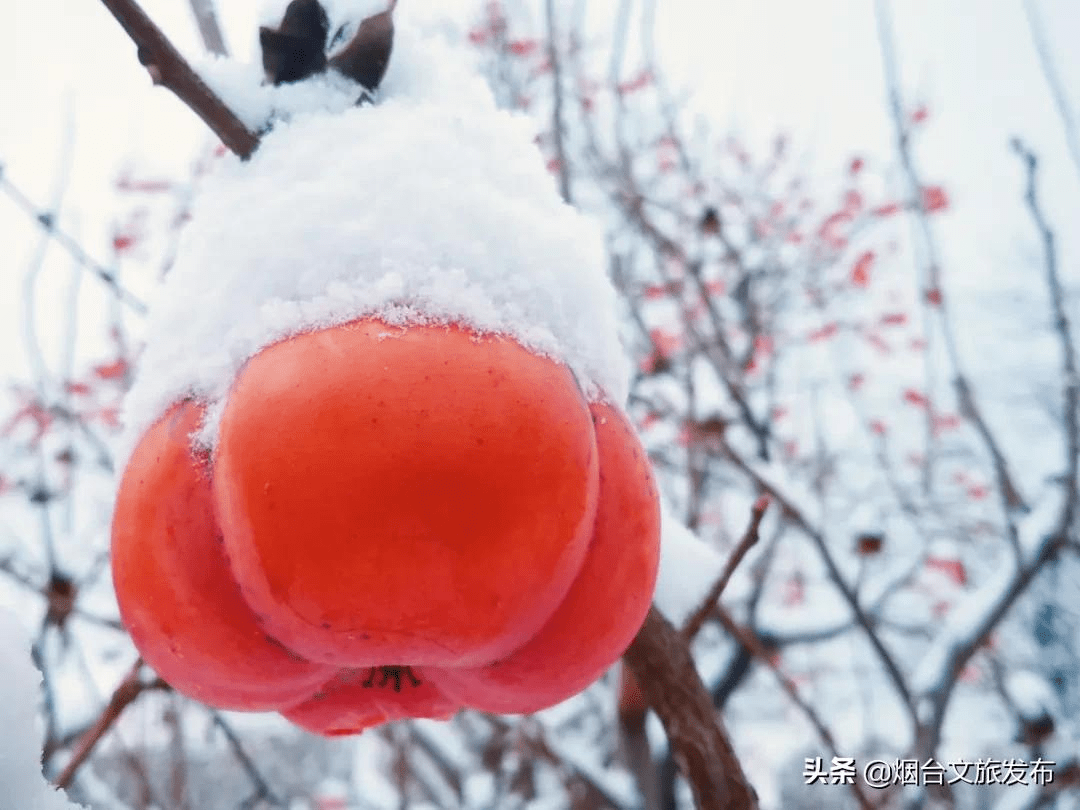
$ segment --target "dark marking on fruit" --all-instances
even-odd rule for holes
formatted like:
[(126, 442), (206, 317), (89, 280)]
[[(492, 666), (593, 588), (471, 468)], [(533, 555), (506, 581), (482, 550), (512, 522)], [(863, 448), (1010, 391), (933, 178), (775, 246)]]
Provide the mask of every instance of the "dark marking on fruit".
[(395, 692), (401, 691), (403, 677), (407, 677), (409, 683), (414, 687), (420, 686), (422, 682), (415, 675), (410, 666), (383, 666), (379, 667), (371, 667), (368, 678), (360, 684), (365, 688), (376, 687), (375, 679), (377, 673), (381, 673), (381, 678), (376, 686), (380, 688), (387, 686), (390, 680), (393, 679), (393, 687)]

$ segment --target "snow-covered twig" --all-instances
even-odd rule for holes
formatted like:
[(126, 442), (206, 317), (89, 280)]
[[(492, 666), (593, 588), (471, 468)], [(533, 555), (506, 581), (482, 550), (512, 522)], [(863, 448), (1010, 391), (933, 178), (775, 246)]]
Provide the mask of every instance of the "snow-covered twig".
[(736, 568), (751, 548), (757, 544), (761, 522), (769, 504), (768, 496), (760, 496), (753, 505), (749, 525), (742, 538), (730, 555), (723, 571), (698, 608), (683, 625), (682, 632), (688, 641), (692, 641), (713, 611)]
[(1076, 518), (1080, 479), (1080, 373), (1078, 369), (1075, 345), (1065, 300), (1065, 292), (1060, 278), (1055, 234), (1050, 227), (1039, 203), (1036, 184), (1038, 165), (1037, 155), (1019, 139), (1015, 139), (1012, 146), (1024, 162), (1026, 170), (1025, 200), (1042, 241), (1047, 286), (1049, 291), (1054, 325), (1060, 343), (1063, 383), (1063, 418), (1066, 443), (1066, 470), (1064, 482), (1066, 497), (1060, 530), (1066, 534)]
[(949, 699), (963, 668), (1002, 620), (1049, 560), (1059, 551), (1067, 537), (1060, 531), (1061, 500), (1048, 495), (1021, 525), (1021, 557), (1013, 566), (1002, 568), (996, 576), (971, 594), (955, 608), (920, 663), (913, 677), (913, 689), (919, 699), (919, 756), (930, 756), (936, 748)]
[(846, 581), (826, 542), (823, 533), (812, 525), (795, 503), (762, 473), (744, 459), (725, 441), (722, 446), (725, 456), (738, 468), (751, 478), (758, 487), (772, 498), (796, 527), (800, 529), (816, 546), (833, 582), (851, 609), (856, 621), (863, 630), (882, 663), (903, 704), (914, 722), (918, 721), (909, 687), (892, 654), (885, 646), (867, 612), (860, 602), (856, 593)]
[(245, 159), (253, 154), (259, 143), (259, 137), (245, 126), (237, 116), (201, 79), (135, 0), (101, 0), (125, 30), (137, 47), (140, 62), (146, 66), (155, 84), (161, 84), (170, 90), (194, 112), (198, 115), (232, 152)]

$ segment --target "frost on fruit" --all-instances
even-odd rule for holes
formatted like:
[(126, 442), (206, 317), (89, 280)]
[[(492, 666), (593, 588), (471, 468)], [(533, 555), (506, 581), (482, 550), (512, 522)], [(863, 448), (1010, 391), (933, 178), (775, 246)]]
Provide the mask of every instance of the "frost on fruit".
[[(606, 274), (599, 226), (562, 203), (524, 122), (499, 110), (460, 55), (401, 26), (379, 105), (322, 110), (301, 100), (305, 82), (287, 86), (297, 112), (277, 124), (248, 163), (225, 160), (197, 202), (176, 263), (153, 305), (149, 338), (128, 403), (128, 458), (112, 526), (114, 578), (122, 614), (142, 655), (178, 690), (222, 709), (275, 710), (309, 731), (336, 736), (405, 717), (447, 718), (464, 705), (499, 712), (531, 712), (566, 699), (596, 679), (622, 653), (645, 617), (657, 578), (660, 512), (651, 467), (623, 411), (628, 367), (617, 336), (616, 296)], [(244, 86), (237, 71), (229, 91), (254, 109), (269, 90)], [(323, 100), (332, 89), (313, 81), (310, 92)]]

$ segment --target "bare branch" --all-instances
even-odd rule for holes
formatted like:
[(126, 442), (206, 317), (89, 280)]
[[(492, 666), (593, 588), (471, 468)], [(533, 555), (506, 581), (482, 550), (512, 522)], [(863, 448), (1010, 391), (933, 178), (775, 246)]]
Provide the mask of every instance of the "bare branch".
[(757, 810), (757, 795), (744, 774), (706, 688), (700, 679), (688, 645), (682, 635), (652, 606), (641, 629), (625, 653), (624, 660), (641, 686), (648, 702), (663, 724), (675, 759), (691, 787), (698, 810)]
[[(815, 710), (799, 693), (798, 688), (790, 678), (782, 672), (771, 653), (752, 631), (738, 624), (730, 614), (722, 605), (714, 604), (713, 611), (728, 632), (755, 657), (770, 669), (786, 694), (799, 709), (814, 728), (833, 756), (842, 756), (831, 733)], [(852, 783), (853, 792), (861, 808), (871, 810), (874, 806), (863, 791), (858, 781)]]
[(571, 203), (570, 170), (565, 147), (565, 137), (563, 113), (564, 96), (562, 84), (562, 64), (557, 43), (557, 31), (554, 6), (554, 0), (545, 0), (545, 11), (548, 46), (548, 58), (551, 65), (553, 97), (552, 126), (554, 143), (558, 167), (560, 194), (565, 202)]
[(147, 307), (142, 301), (119, 284), (113, 271), (106, 268), (91, 258), (78, 241), (57, 226), (55, 213), (40, 210), (21, 189), (8, 179), (2, 164), (0, 164), (0, 187), (15, 203), (19, 208), (42, 228), (82, 266), (94, 273), (96, 277), (107, 285), (121, 302), (140, 314), (145, 314)]
[(710, 615), (712, 615), (721, 596), (735, 570), (748, 552), (758, 542), (760, 525), (770, 501), (766, 494), (756, 500), (752, 508), (750, 523), (742, 538), (730, 555), (720, 576), (700, 605), (685, 623), (681, 633), (689, 641), (693, 640)]
[(1027, 178), (1025, 200), (1043, 243), (1044, 263), (1054, 321), (1054, 327), (1058, 335), (1062, 355), (1063, 395), (1063, 419), (1066, 437), (1066, 472), (1065, 476), (1066, 496), (1061, 532), (1066, 535), (1076, 517), (1080, 468), (1080, 388), (1080, 374), (1077, 367), (1076, 349), (1065, 301), (1065, 293), (1059, 274), (1055, 235), (1048, 223), (1039, 203), (1036, 186), (1038, 163), (1036, 155), (1019, 139), (1015, 139), (1012, 146), (1025, 163)]
[(168, 689), (167, 685), (159, 679), (148, 682), (141, 681), (139, 676), (144, 663), (139, 657), (115, 690), (108, 703), (95, 722), (81, 738), (70, 760), (58, 776), (55, 783), (59, 788), (64, 789), (69, 787), (78, 770), (91, 755), (95, 747), (116, 722), (126, 707), (132, 703), (145, 691), (152, 689)]
[(859, 601), (856, 593), (845, 580), (826, 542), (824, 535), (808, 521), (796, 505), (781, 492), (777, 487), (737, 454), (725, 441), (722, 448), (726, 457), (749, 477), (780, 506), (784, 513), (816, 546), (831, 579), (851, 609), (856, 621), (863, 630), (878, 656), (913, 722), (917, 724), (918, 720), (909, 687), (895, 660), (880, 638), (870, 617)]
[[(977, 404), (972, 387), (964, 370), (949, 314), (948, 304), (942, 296), (942, 286), (940, 254), (922, 198), (923, 184), (912, 153), (909, 129), (905, 115), (890, 16), (886, 0), (878, 0), (875, 4), (879, 41), (889, 101), (889, 107), (895, 131), (898, 155), (913, 198), (912, 208), (920, 245), (925, 255), (924, 268), (927, 287), (937, 293), (936, 301), (931, 308), (924, 302), (924, 309), (930, 309), (937, 316), (947, 355), (953, 371), (953, 382), (961, 412), (972, 424), (992, 459), (1005, 520), (1014, 550), (1018, 550), (1015, 513), (1028, 513), (1029, 509), (1016, 484), (1000, 445)], [(926, 322), (927, 330), (932, 317), (928, 312)]]
[(252, 783), (255, 789), (254, 802), (264, 799), (269, 803), (278, 807), (285, 807), (286, 803), (275, 793), (245, 750), (242, 741), (218, 710), (209, 709), (209, 713), (213, 722), (224, 734), (236, 758)]
[(220, 56), (228, 56), (228, 51), (216, 12), (214, 0), (188, 0), (202, 40), (208, 52)]
[(1034, 45), (1044, 77), (1051, 92), (1056, 109), (1062, 121), (1066, 143), (1074, 166), (1080, 176), (1080, 134), (1063, 84), (1055, 64), (1042, 22), (1032, 0), (1025, 0), (1024, 7)]
[(146, 14), (135, 0), (101, 0), (125, 30), (137, 47), (140, 62), (146, 66), (156, 84), (161, 84), (170, 90), (206, 123), (228, 148), (243, 159), (249, 158), (258, 147), (259, 138), (246, 127), (235, 114), (202, 80), (161, 31)]

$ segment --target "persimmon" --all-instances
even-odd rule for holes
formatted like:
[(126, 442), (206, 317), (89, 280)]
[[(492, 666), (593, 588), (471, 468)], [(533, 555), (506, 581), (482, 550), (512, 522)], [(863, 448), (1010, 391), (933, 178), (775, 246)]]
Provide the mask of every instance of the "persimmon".
[(112, 528), (112, 572), (121, 616), (143, 658), (174, 688), (219, 709), (272, 710), (293, 704), (309, 695), (333, 674), (333, 668), (303, 660), (268, 637), (242, 596), (229, 568), (213, 507), (208, 460), (193, 453), (190, 438), (201, 422), (203, 408), (190, 401), (175, 406), (146, 432), (130, 458), (119, 487)]
[(326, 736), (339, 736), (357, 733), (367, 728), (387, 722), (407, 718), (449, 719), (461, 707), (460, 703), (449, 698), (435, 686), (424, 668), (402, 667), (373, 667), (365, 669), (343, 669), (307, 701), (282, 712), (285, 718), (308, 731)]
[(588, 685), (619, 657), (644, 619), (655, 586), (659, 545), (658, 497), (649, 463), (625, 415), (611, 403), (587, 403), (569, 369), (505, 336), (475, 333), (459, 325), (389, 325), (373, 318), (288, 337), (260, 351), (240, 369), (223, 405), (213, 455), (193, 451), (190, 438), (204, 417), (203, 407), (189, 400), (175, 405), (144, 434), (123, 475), (113, 523), (113, 572), (122, 616), (145, 659), (176, 689), (219, 708), (278, 711), (300, 727), (324, 735), (348, 734), (403, 717), (447, 718), (464, 705), (497, 712), (532, 712), (566, 699)]
[(651, 601), (659, 564), (659, 504), (651, 467), (628, 419), (618, 408), (604, 402), (591, 406), (600, 457), (600, 492), (596, 521), (586, 559), (572, 587), (553, 616), (529, 642), (504, 659), (482, 668), (449, 670), (435, 677), (444, 691), (473, 708), (488, 712), (527, 713), (545, 708), (567, 698), (589, 685), (621, 655), (643, 622)]
[(553, 613), (581, 567), (596, 514), (599, 463), (589, 410), (569, 369), (502, 336), (479, 336), (456, 326), (392, 327), (372, 319), (290, 337), (261, 351), (239, 372), (223, 412), (214, 460), (214, 492), (234, 576), (268, 632), (291, 649), (311, 659), (346, 667), (392, 665), (477, 666), (505, 656), (528, 640)]

